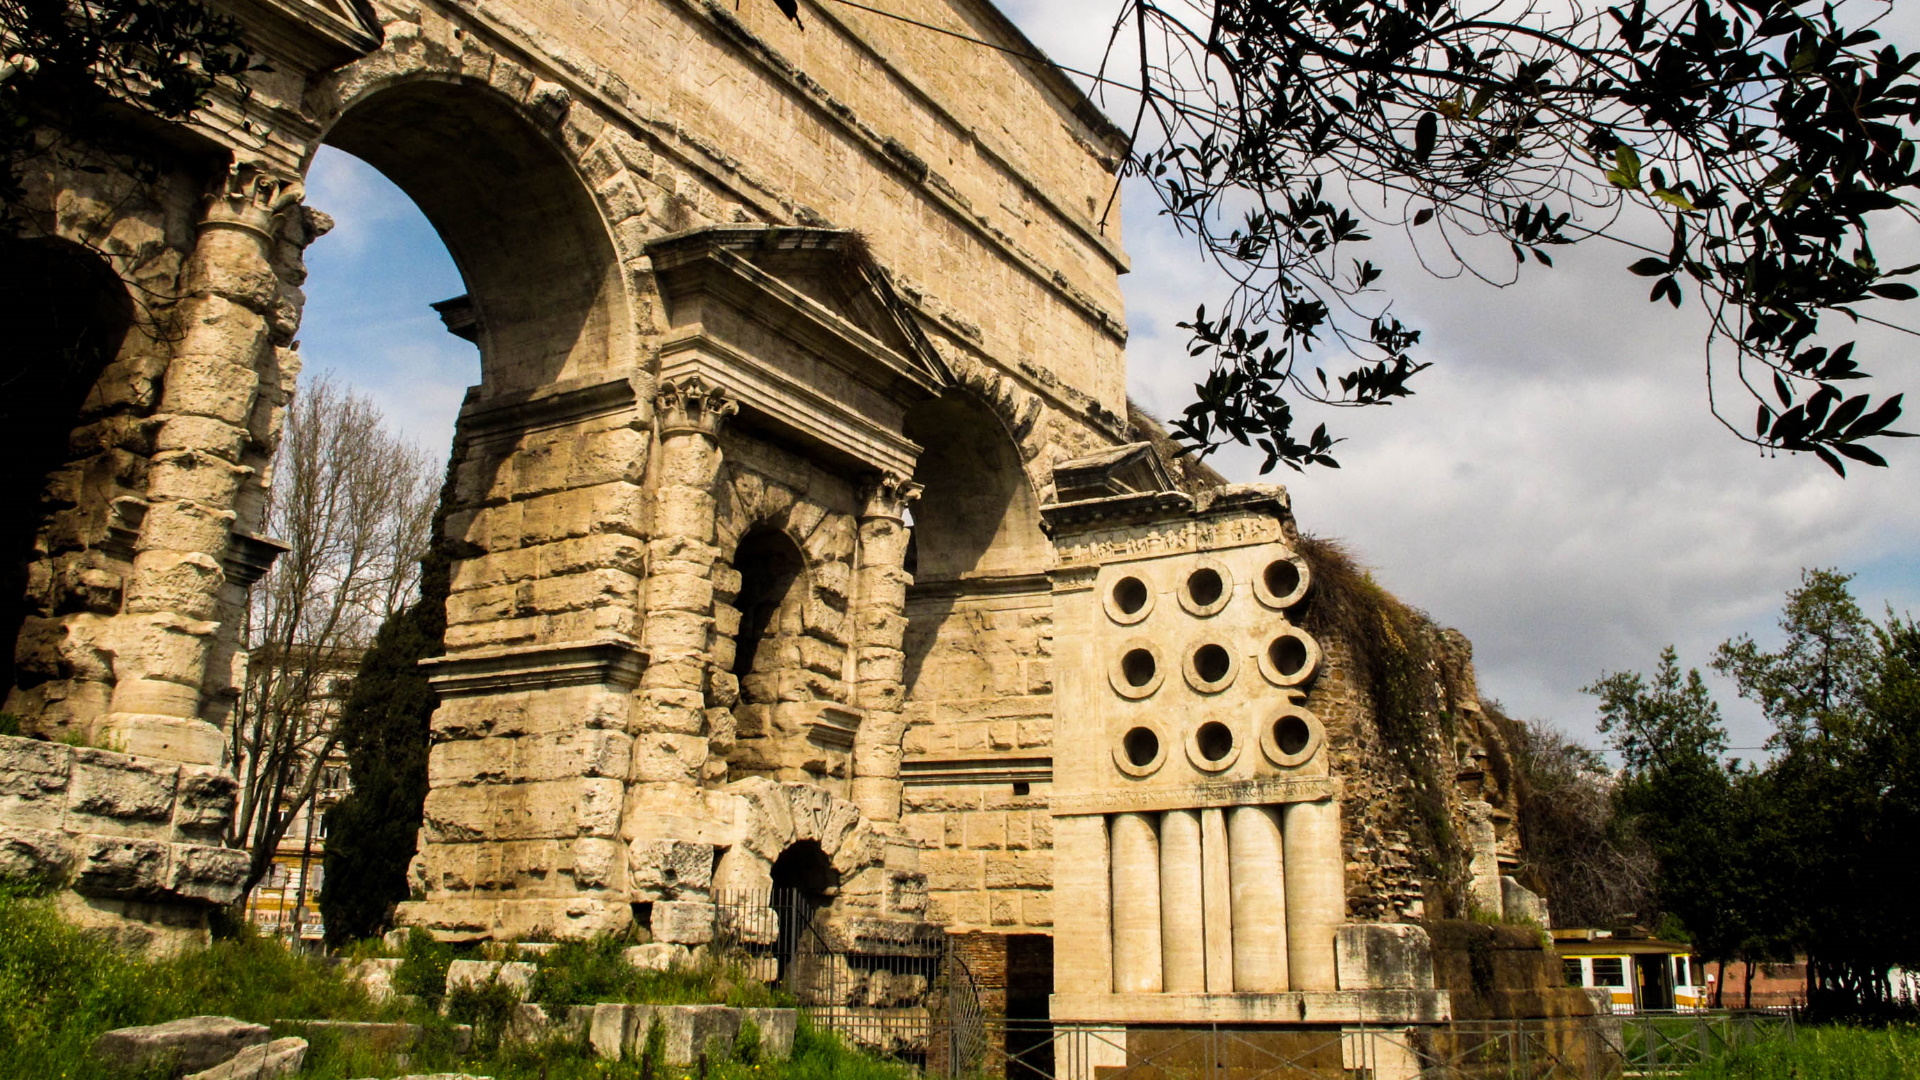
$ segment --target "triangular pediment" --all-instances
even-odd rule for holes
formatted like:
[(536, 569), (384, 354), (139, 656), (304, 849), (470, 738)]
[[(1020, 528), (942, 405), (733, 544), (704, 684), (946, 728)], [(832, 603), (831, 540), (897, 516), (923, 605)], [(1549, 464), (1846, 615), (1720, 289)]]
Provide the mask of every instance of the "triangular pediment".
[(676, 295), (699, 289), (761, 295), (750, 302), (809, 314), (827, 329), (875, 346), (907, 374), (936, 388), (951, 385), (953, 376), (919, 327), (914, 311), (898, 296), (884, 270), (875, 263), (861, 235), (848, 230), (762, 225), (724, 225), (666, 236), (647, 245), (670, 304)]

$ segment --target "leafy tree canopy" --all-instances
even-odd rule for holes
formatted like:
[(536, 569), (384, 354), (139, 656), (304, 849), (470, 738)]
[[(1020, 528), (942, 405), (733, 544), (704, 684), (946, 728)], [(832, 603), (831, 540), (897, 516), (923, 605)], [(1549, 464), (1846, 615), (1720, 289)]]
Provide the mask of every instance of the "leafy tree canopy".
[(1904, 279), (1920, 267), (1883, 264), (1871, 240), (1913, 213), (1920, 59), (1884, 42), (1870, 26), (1892, 8), (1881, 0), (1678, 0), (1671, 2), (1469, 4), (1453, 0), (1119, 0), (1106, 61), (1095, 80), (1138, 97), (1124, 171), (1146, 178), (1166, 214), (1233, 278), (1232, 293), (1182, 326), (1212, 368), (1173, 430), (1202, 455), (1230, 441), (1257, 447), (1272, 466), (1337, 465), (1325, 424), (1306, 434), (1293, 413), (1298, 401), (1359, 408), (1406, 398), (1425, 361), (1421, 331), (1397, 318), (1366, 246), (1380, 229), (1405, 230), (1419, 248), (1488, 281), (1511, 282), (1528, 261), (1550, 268), (1554, 247), (1602, 239), (1626, 246), (1627, 271), (1651, 279), (1650, 301), (1680, 306), (1692, 290), (1712, 318), (1706, 357), (1711, 411), (1735, 435), (1764, 449), (1813, 453), (1842, 475), (1846, 461), (1885, 465), (1869, 442), (1894, 436), (1902, 398), (1847, 390), (1867, 373), (1853, 343), (1822, 335), (1822, 316), (1881, 322), (1886, 304), (1920, 296)]
[[(224, 81), (238, 86), (240, 77), (260, 67), (245, 47), (238, 22), (191, 0), (0, 0), (0, 226), (16, 226), (23, 165), (34, 156), (60, 152), (68, 144), (86, 144), (97, 150), (112, 142), (115, 109), (138, 110), (173, 121), (187, 119), (207, 104), (214, 89)], [(100, 172), (100, 166), (80, 162), (80, 167)]]

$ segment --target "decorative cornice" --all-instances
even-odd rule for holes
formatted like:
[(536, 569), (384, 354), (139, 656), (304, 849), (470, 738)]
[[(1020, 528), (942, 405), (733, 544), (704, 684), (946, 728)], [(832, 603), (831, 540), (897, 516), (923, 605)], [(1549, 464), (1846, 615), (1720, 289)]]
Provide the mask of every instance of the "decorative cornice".
[(656, 410), (662, 438), (677, 434), (694, 433), (717, 439), (726, 418), (738, 412), (738, 403), (719, 386), (709, 386), (697, 372), (676, 382), (666, 381), (661, 383), (656, 396)]
[(1133, 787), (1071, 795), (1053, 795), (1049, 808), (1056, 817), (1117, 813), (1324, 801), (1341, 797), (1338, 780), (1325, 776), (1305, 777), (1272, 777), (1161, 788)]
[(824, 748), (851, 752), (858, 729), (865, 718), (861, 710), (827, 702), (821, 706), (816, 714), (808, 723), (808, 737), (809, 741)]
[(637, 399), (630, 381), (623, 378), (531, 398), (488, 401), (470, 395), (459, 416), (458, 431), (461, 438), (472, 440), (519, 436), (527, 432), (563, 426), (631, 410)]
[(902, 761), (900, 779), (909, 786), (942, 786), (958, 784), (998, 784), (1018, 782), (1047, 783), (1053, 780), (1053, 758), (1049, 755), (1025, 756), (988, 755), (967, 757), (910, 759)]
[(266, 574), (280, 555), (290, 549), (290, 545), (278, 540), (256, 535), (236, 532), (231, 534), (226, 552), (222, 560), (222, 567), (228, 582), (246, 587), (251, 586)]
[(646, 654), (630, 643), (610, 640), (548, 644), (483, 651), (424, 659), (419, 665), (427, 671), (430, 684), (441, 699), (579, 685), (603, 685), (624, 690), (636, 689), (646, 666)]

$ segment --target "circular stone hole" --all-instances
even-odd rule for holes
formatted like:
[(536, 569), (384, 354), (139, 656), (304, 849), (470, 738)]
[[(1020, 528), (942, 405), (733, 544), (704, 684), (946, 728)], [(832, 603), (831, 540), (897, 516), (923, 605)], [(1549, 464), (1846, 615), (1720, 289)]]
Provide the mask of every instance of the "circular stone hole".
[(1218, 602), (1224, 591), (1224, 583), (1219, 573), (1212, 568), (1203, 568), (1190, 575), (1187, 581), (1188, 595), (1195, 606), (1206, 608)]
[(1292, 757), (1301, 753), (1311, 741), (1311, 731), (1308, 725), (1302, 718), (1292, 715), (1286, 715), (1276, 720), (1273, 725), (1274, 743), (1285, 756)]
[(1223, 759), (1234, 749), (1234, 739), (1231, 730), (1225, 724), (1215, 721), (1210, 721), (1200, 726), (1195, 734), (1196, 744), (1202, 756), (1210, 762), (1217, 762)]
[(1226, 649), (1216, 644), (1206, 644), (1196, 650), (1193, 657), (1194, 670), (1202, 682), (1211, 684), (1221, 682), (1231, 673), (1231, 658)]
[(1123, 657), (1121, 664), (1123, 676), (1129, 685), (1136, 688), (1145, 686), (1152, 682), (1156, 674), (1157, 664), (1151, 652), (1143, 648), (1137, 648), (1128, 651)]
[(1298, 567), (1289, 560), (1276, 560), (1268, 565), (1264, 572), (1264, 583), (1267, 591), (1273, 598), (1278, 599), (1290, 596), (1299, 588), (1301, 577)]
[(1137, 768), (1144, 768), (1152, 763), (1160, 753), (1159, 739), (1151, 729), (1144, 727), (1135, 727), (1126, 732), (1122, 740), (1123, 753), (1129, 762)]
[(1300, 673), (1307, 663), (1308, 657), (1307, 647), (1303, 641), (1291, 635), (1287, 635), (1276, 638), (1269, 647), (1268, 658), (1274, 670), (1284, 678), (1290, 678)]
[(1145, 583), (1135, 577), (1125, 577), (1115, 584), (1112, 593), (1114, 604), (1123, 614), (1130, 615), (1136, 614), (1144, 608), (1148, 600), (1148, 591)]

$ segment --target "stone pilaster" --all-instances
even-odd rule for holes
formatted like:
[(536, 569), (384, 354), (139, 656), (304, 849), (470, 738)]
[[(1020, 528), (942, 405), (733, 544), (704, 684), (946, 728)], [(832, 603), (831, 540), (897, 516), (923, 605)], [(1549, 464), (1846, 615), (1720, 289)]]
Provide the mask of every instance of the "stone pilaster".
[(911, 577), (903, 566), (910, 536), (904, 520), (909, 504), (919, 496), (922, 487), (889, 473), (870, 478), (863, 488), (858, 522), (859, 564), (856, 587), (854, 704), (865, 713), (855, 738), (852, 798), (869, 821), (898, 821), (901, 795), (900, 771), (903, 731), (905, 600)]
[(698, 787), (707, 759), (707, 739), (704, 731), (713, 624), (713, 570), (717, 558), (714, 489), (721, 463), (717, 434), (738, 405), (720, 388), (707, 386), (697, 375), (659, 387), (655, 412), (659, 427), (642, 637), (648, 665), (639, 688), (631, 779), (635, 784)]
[(225, 736), (201, 717), (208, 662), (220, 647), (223, 574), (241, 493), (257, 470), (245, 463), (261, 372), (272, 358), (275, 315), (284, 294), (272, 260), (281, 216), (297, 207), (303, 193), (300, 183), (244, 161), (233, 166), (212, 192), (185, 275), (179, 322), (181, 334), (166, 374), (147, 489), (148, 506), (139, 528), (122, 612), (112, 630), (115, 684), (106, 729), (116, 746), (138, 756), (199, 764), (219, 764), (225, 754)]

